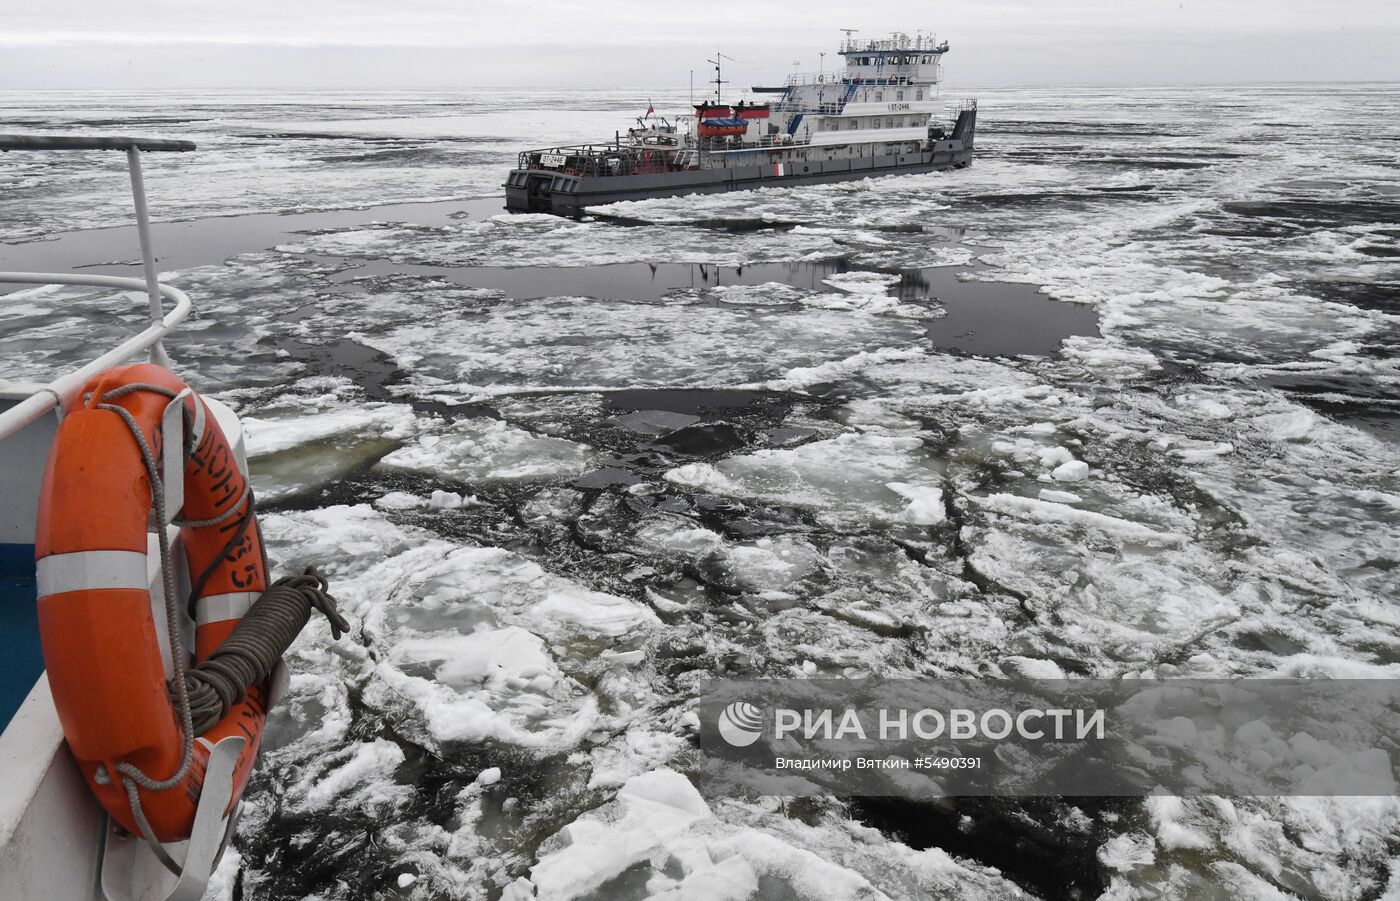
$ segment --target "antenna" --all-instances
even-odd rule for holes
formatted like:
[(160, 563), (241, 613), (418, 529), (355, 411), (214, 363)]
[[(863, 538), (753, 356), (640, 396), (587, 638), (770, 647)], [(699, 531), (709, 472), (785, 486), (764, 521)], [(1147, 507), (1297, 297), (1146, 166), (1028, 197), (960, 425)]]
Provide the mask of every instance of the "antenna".
[(715, 77), (712, 81), (716, 86), (716, 104), (722, 104), (722, 85), (728, 83), (727, 81), (722, 79), (721, 61), (725, 59), (733, 60), (733, 58), (725, 56), (717, 50), (715, 59), (706, 61), (714, 65)]
[(840, 29), (845, 35), (843, 49), (854, 49), (851, 36), (859, 31), (859, 29), (853, 28), (842, 28)]

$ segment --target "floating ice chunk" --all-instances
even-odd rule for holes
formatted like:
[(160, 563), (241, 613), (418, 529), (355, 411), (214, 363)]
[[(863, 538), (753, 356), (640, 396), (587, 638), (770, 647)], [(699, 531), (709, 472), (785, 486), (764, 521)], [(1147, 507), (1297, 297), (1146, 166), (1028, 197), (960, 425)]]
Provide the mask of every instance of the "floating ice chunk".
[[(590, 789), (621, 786), (630, 779), (656, 769), (674, 758), (685, 747), (686, 739), (672, 731), (660, 731), (638, 724), (613, 740), (594, 749), (591, 755), (591, 772), (588, 783)], [(683, 714), (679, 719), (681, 729), (689, 729)], [(698, 716), (693, 728), (699, 729)]]
[(1155, 852), (1151, 838), (1140, 833), (1117, 834), (1099, 847), (1096, 856), (1100, 863), (1112, 870), (1124, 872), (1151, 865), (1155, 859)]
[(442, 439), (403, 448), (388, 455), (380, 463), (384, 466), (417, 470), (470, 482), (570, 477), (584, 472), (591, 453), (587, 447), (563, 439), (541, 436), (513, 427), (502, 421), (486, 418), (474, 418), (457, 422), (445, 435), (424, 437)]
[(347, 758), (325, 773), (310, 773), (290, 791), (295, 796), (300, 796), (303, 808), (314, 809), (326, 806), (333, 798), (349, 795), (351, 802), (369, 805), (403, 799), (410, 794), (406, 786), (396, 785), (392, 780), (392, 773), (405, 761), (405, 754), (400, 746), (383, 738), (355, 745), (347, 754), (336, 755)]
[[(422, 717), (428, 735), (438, 742), (495, 740), (524, 747), (547, 749), (573, 746), (594, 728), (599, 711), (593, 698), (573, 699), (574, 688), (566, 683), (555, 667), (551, 670), (551, 683), (560, 684), (560, 694), (570, 702), (561, 704), (550, 691), (541, 692), (531, 684), (518, 685), (508, 678), (473, 689), (464, 685), (454, 687), (438, 679), (412, 675), (387, 660), (377, 668), (376, 673), (395, 698), (409, 701)], [(371, 691), (366, 693), (366, 701), (375, 707), (388, 703), (391, 699)]]
[(347, 595), (342, 584), (332, 584), (332, 591), (339, 598), (357, 598), (358, 577), (378, 564), (407, 551), (419, 542), (421, 533), (407, 531), (392, 524), (379, 512), (366, 505), (354, 506), (338, 505), (308, 511), (280, 514), (259, 514), (259, 526), (270, 545), (270, 557), (281, 562), (286, 572), (299, 572), (305, 565), (315, 564), (335, 582), (337, 577), (346, 581), (353, 591)]
[(893, 481), (905, 485), (905, 491), (940, 487), (942, 477), (937, 462), (924, 450), (922, 440), (913, 436), (850, 433), (788, 449), (767, 449), (726, 459), (714, 464), (690, 464), (666, 472), (666, 480), (716, 494), (813, 509), (826, 522), (897, 521), (911, 499), (887, 486)]
[(558, 743), (569, 744), (589, 730), (595, 710), (591, 701), (561, 703), (577, 691), (557, 667), (540, 638), (518, 627), (510, 626), (499, 629), (483, 629), (464, 635), (446, 632), (420, 637), (402, 637), (389, 644), (388, 652), (376, 671), (385, 684), (419, 708), (429, 733), (438, 741), (475, 741), (490, 739), (531, 747), (550, 747)]
[(869, 313), (893, 312), (912, 317), (928, 317), (931, 311), (921, 307), (903, 304), (895, 297), (890, 294), (890, 289), (899, 283), (900, 276), (879, 272), (845, 272), (831, 275), (823, 279), (823, 283), (839, 290), (837, 294), (826, 293), (804, 296), (800, 302), (808, 306), (830, 309), (860, 310)]
[(1307, 437), (1317, 423), (1317, 416), (1311, 411), (1304, 408), (1298, 408), (1291, 411), (1261, 415), (1253, 419), (1253, 423), (1275, 441), (1300, 441)]
[(653, 304), (568, 297), (524, 301), (493, 307), (479, 316), (444, 315), (438, 321), (403, 324), (386, 332), (363, 335), (364, 342), (394, 356), (409, 373), (410, 384), (427, 393), (482, 397), (532, 390), (597, 390), (644, 387), (760, 384), (796, 368), (813, 367), (874, 348), (914, 344), (924, 336), (923, 326), (907, 319), (809, 308), (790, 310), (729, 305)]
[(760, 887), (759, 877), (751, 863), (743, 857), (736, 855), (718, 861), (712, 865), (693, 869), (679, 883), (656, 894), (650, 895), (646, 901), (744, 901), (756, 897)]
[(973, 498), (974, 502), (987, 509), (1002, 513), (1025, 517), (1042, 522), (1058, 522), (1095, 529), (1122, 539), (1177, 547), (1187, 542), (1187, 538), (1178, 534), (1158, 531), (1138, 523), (1091, 511), (1005, 493), (998, 493), (982, 498)]
[(1131, 378), (1160, 368), (1157, 357), (1148, 350), (1111, 339), (1082, 336), (1072, 336), (1062, 342), (1062, 354), (1089, 368), (1097, 370), (1104, 376), (1123, 378)]
[(738, 305), (767, 306), (796, 304), (808, 295), (805, 291), (783, 283), (770, 282), (757, 285), (715, 285), (699, 292), (699, 296), (711, 295), (722, 303)]
[[(645, 523), (638, 531), (636, 537), (642, 547), (656, 550), (667, 555), (700, 556), (722, 545), (724, 540), (720, 534), (704, 527), (692, 520), (681, 517), (659, 517)], [(691, 484), (703, 484), (718, 478), (710, 464), (689, 464), (679, 468), (687, 471), (686, 478), (695, 479)]]
[(308, 399), (296, 397), (284, 398), (243, 419), (252, 466), (254, 488), (260, 498), (271, 499), (309, 490), (319, 484), (329, 483), (385, 453), (416, 431), (417, 422), (409, 406), (388, 404), (343, 405), (329, 396)]
[(1040, 462), (1042, 466), (1049, 469), (1053, 469), (1063, 464), (1071, 462), (1074, 460), (1073, 454), (1068, 450), (1060, 445), (1046, 450), (1040, 453)]
[(899, 283), (901, 277), (892, 273), (852, 271), (833, 274), (823, 279), (823, 283), (848, 293), (882, 296), (889, 294), (889, 289)]
[(1064, 504), (1076, 504), (1081, 502), (1081, 497), (1073, 493), (1046, 488), (1039, 491), (1038, 495), (1039, 499), (1049, 502)]
[(242, 422), (249, 457), (254, 459), (287, 450), (294, 447), (334, 437), (341, 443), (350, 435), (402, 438), (412, 434), (416, 427), (416, 419), (410, 406), (397, 404), (361, 404), (349, 406), (335, 406), (317, 413), (320, 401), (303, 401), (299, 399), (284, 399), (282, 405), (268, 411), (287, 415), (269, 416), (242, 416)]
[(438, 490), (433, 490), (427, 505), (436, 509), (456, 509), (463, 506), (465, 500), (464, 496), (453, 492)]
[(1186, 447), (1173, 447), (1169, 453), (1185, 462), (1202, 462), (1210, 459), (1228, 455), (1235, 452), (1234, 444), (1227, 442), (1222, 442)]
[(543, 848), (543, 853), (529, 875), (540, 901), (563, 901), (594, 893), (606, 882), (632, 866), (650, 858), (652, 852), (687, 830), (692, 824), (713, 817), (708, 806), (686, 777), (666, 767), (629, 779), (613, 801), (614, 813), (607, 822), (588, 815), (564, 827)]
[(432, 664), (436, 666), (435, 677), (440, 684), (467, 691), (483, 685), (502, 689), (530, 682), (540, 676), (557, 678), (558, 672), (541, 639), (519, 627), (508, 626), (500, 629), (483, 629), (464, 635), (442, 633), (431, 637), (403, 639), (389, 649), (389, 659), (402, 668), (410, 664)]
[(921, 486), (898, 482), (890, 482), (885, 485), (910, 502), (897, 516), (901, 521), (921, 525), (935, 525), (944, 521), (946, 517), (942, 488), (935, 486)]
[(1205, 418), (1216, 420), (1227, 420), (1232, 418), (1234, 414), (1230, 407), (1220, 401), (1196, 394), (1180, 395), (1175, 399), (1177, 404), (1184, 408), (1192, 410)]
[(618, 637), (658, 626), (660, 622), (650, 610), (629, 600), (613, 595), (572, 586), (561, 586), (529, 609), (532, 616), (556, 624), (576, 627), (585, 632), (603, 636)]
[(1012, 656), (1001, 659), (1000, 664), (1002, 668), (1020, 677), (1031, 679), (1065, 679), (1066, 675), (1059, 665), (1052, 660), (1020, 656)]
[(485, 786), (496, 784), (502, 779), (502, 772), (500, 768), (496, 767), (490, 767), (479, 772), (476, 778), (476, 783)]
[(662, 410), (639, 410), (616, 417), (613, 422), (639, 434), (661, 435), (701, 421), (699, 416)]
[(397, 491), (391, 491), (372, 502), (376, 508), (383, 510), (403, 510), (420, 508), (429, 505), (432, 501), (409, 493)]
[(729, 589), (748, 592), (786, 594), (796, 590), (800, 582), (820, 571), (822, 560), (820, 553), (808, 543), (793, 538), (762, 538), (751, 543), (720, 547), (700, 562), (700, 566), (710, 580)]
[(1204, 850), (1212, 847), (1214, 842), (1209, 835), (1194, 824), (1187, 822), (1191, 815), (1186, 805), (1179, 796), (1149, 796), (1145, 802), (1155, 830), (1158, 843), (1167, 850)]
[(814, 385), (846, 379), (870, 367), (885, 363), (923, 358), (927, 355), (919, 349), (893, 348), (886, 347), (871, 351), (863, 351), (841, 359), (833, 360), (816, 365), (790, 369), (782, 378), (770, 382), (769, 387), (781, 389), (786, 388), (805, 389)]
[[(538, 901), (571, 901), (584, 898), (620, 897), (621, 885), (612, 881), (620, 876), (636, 877), (652, 901), (747, 901), (764, 884), (774, 896), (829, 901), (890, 901), (862, 875), (781, 837), (756, 828), (720, 822), (686, 777), (663, 767), (627, 780), (614, 801), (580, 817), (545, 842), (529, 880)], [(821, 841), (823, 830), (814, 830), (796, 841)]]
[(1089, 474), (1089, 467), (1084, 461), (1072, 460), (1061, 464), (1051, 471), (1051, 477), (1057, 481), (1064, 482), (1077, 482), (1086, 479)]
[(534, 901), (538, 897), (533, 883), (528, 878), (521, 876), (505, 887), (500, 901)]
[(410, 887), (417, 881), (417, 877), (413, 874), (409, 873), (402, 873), (397, 877), (396, 884), (401, 889)]
[(456, 509), (476, 504), (476, 495), (457, 494), (451, 491), (444, 491), (434, 488), (432, 497), (428, 498), (428, 505), (435, 509)]

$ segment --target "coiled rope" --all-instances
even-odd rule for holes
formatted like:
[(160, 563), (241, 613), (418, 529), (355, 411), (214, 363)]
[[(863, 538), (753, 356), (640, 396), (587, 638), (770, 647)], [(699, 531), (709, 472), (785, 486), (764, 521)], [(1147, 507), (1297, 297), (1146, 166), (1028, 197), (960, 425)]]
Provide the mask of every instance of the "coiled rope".
[[(327, 592), (327, 582), (310, 566), (302, 575), (283, 577), (267, 589), (251, 607), (225, 641), (203, 663), (189, 670), (181, 634), (175, 575), (165, 534), (160, 534), (159, 548), (173, 677), (167, 687), (173, 695), (183, 737), (182, 761), (174, 773), (159, 781), (128, 762), (115, 763), (136, 824), (159, 861), (176, 876), (181, 870), (155, 835), (143, 811), (137, 787), (157, 792), (170, 790), (182, 782), (192, 763), (194, 738), (211, 728), (226, 714), (230, 706), (243, 700), (249, 687), (264, 681), (309, 619), (312, 608), (321, 611), (330, 622), (335, 639), (350, 628)], [(133, 383), (105, 392), (95, 407), (120, 415), (138, 446), (148, 479), (159, 529), (168, 521), (163, 480), (154, 454), (133, 414), (110, 401), (137, 391), (147, 391), (175, 400), (178, 394), (167, 387), (144, 383)], [(202, 521), (177, 521), (179, 525), (197, 527), (219, 524), (248, 502), (241, 524), (203, 574), (196, 581), (188, 602), (191, 613), (198, 594), (222, 558), (240, 541), (254, 519), (254, 499), (249, 484), (231, 510), (213, 519)], [(181, 410), (186, 419), (181, 459), (187, 460), (193, 450), (187, 410)], [(110, 784), (112, 775), (101, 765), (93, 777), (98, 784)], [(263, 571), (268, 570), (264, 548)], [(169, 476), (183, 478), (183, 471)]]
[(195, 735), (201, 735), (220, 721), (232, 706), (242, 701), (249, 687), (263, 682), (309, 620), (312, 610), (318, 610), (327, 617), (335, 640), (350, 627), (336, 609), (334, 598), (327, 594), (327, 582), (312, 566), (302, 574), (280, 578), (266, 590), (243, 616), (230, 634), (206, 660), (184, 673), (184, 691), (188, 698)]

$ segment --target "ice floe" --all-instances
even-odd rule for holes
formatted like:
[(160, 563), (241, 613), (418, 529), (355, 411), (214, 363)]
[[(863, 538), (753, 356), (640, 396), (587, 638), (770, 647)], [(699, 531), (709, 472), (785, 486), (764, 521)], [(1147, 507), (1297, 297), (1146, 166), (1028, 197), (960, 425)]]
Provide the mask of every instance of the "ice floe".
[[(564, 477), (582, 472), (591, 456), (589, 448), (563, 439), (539, 436), (496, 419), (474, 418), (459, 421), (446, 430), (435, 430), (420, 436), (415, 443), (391, 452), (380, 461), (381, 466), (419, 471), (462, 482), (473, 483)], [(434, 506), (450, 506), (435, 495)], [(461, 498), (452, 506), (461, 506)]]

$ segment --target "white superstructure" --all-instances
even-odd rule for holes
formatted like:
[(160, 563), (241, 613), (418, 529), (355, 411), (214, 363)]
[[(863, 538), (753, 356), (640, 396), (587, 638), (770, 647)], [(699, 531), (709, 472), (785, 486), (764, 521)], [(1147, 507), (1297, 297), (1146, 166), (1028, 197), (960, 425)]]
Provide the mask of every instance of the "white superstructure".
[(781, 99), (772, 105), (773, 121), (779, 132), (791, 135), (793, 142), (826, 145), (902, 141), (927, 141), (931, 116), (943, 110), (937, 89), (942, 73), (941, 58), (949, 49), (947, 42), (939, 43), (929, 36), (897, 33), (886, 39), (860, 41), (848, 36), (838, 52), (845, 60), (844, 72), (797, 73), (789, 78)]

